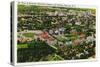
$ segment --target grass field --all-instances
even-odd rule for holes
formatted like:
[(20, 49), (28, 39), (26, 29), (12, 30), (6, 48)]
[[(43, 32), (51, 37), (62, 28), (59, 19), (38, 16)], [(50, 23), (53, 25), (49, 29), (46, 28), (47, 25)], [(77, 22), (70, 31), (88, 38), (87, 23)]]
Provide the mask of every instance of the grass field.
[(34, 37), (34, 33), (23, 33), (23, 36), (28, 37), (32, 37), (30, 38)]
[(28, 48), (28, 44), (17, 44), (17, 48)]

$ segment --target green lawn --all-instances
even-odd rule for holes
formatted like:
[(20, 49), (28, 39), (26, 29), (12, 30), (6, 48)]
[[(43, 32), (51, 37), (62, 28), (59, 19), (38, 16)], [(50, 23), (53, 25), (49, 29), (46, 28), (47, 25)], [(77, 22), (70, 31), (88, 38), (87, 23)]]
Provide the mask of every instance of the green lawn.
[(34, 33), (23, 33), (23, 36), (28, 37), (34, 37)]
[(17, 48), (28, 48), (28, 44), (17, 44)]

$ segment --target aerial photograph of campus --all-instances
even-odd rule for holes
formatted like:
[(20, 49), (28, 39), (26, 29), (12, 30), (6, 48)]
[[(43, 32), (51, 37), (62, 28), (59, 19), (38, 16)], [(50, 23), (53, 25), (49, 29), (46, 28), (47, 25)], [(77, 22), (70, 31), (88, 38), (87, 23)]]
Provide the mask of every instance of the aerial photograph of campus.
[(25, 4), (18, 4), (17, 7), (17, 21), (18, 19), (17, 26), (17, 61), (18, 63), (31, 62), (51, 61), (56, 61), (73, 60), (91, 59), (95, 59), (96, 57), (96, 9), (94, 8), (76, 8), (70, 7), (52, 6), (48, 6), (50, 5), (45, 6)]

